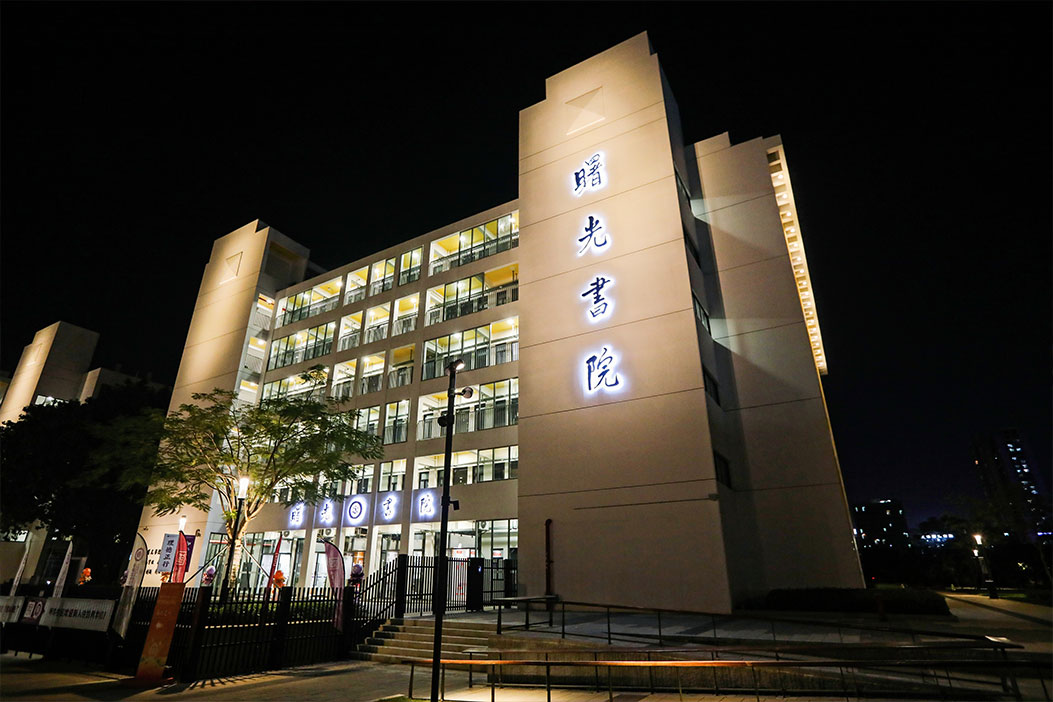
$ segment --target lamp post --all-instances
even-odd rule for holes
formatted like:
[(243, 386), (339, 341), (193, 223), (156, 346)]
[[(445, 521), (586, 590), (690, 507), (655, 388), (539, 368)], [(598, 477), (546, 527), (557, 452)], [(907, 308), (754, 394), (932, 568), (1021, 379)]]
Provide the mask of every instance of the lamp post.
[(979, 563), (981, 576), (983, 583), (987, 590), (990, 599), (997, 599), (999, 598), (995, 584), (989, 567), (983, 554), (983, 535), (974, 533), (973, 537), (976, 543), (977, 547), (974, 551)]
[[(448, 565), (446, 552), (449, 512), (451, 501), (449, 496), (452, 455), (452, 440), (454, 429), (454, 407), (455, 397), (459, 395), (469, 398), (473, 395), (471, 388), (466, 388), (459, 392), (456, 391), (456, 373), (464, 367), (463, 359), (456, 359), (447, 366), (449, 377), (447, 412), (439, 420), (440, 425), (446, 428), (443, 480), (441, 504), (441, 522), (438, 548), (439, 552), (433, 588), (434, 596), (433, 605), (435, 620), (432, 667), (431, 692), (431, 702), (438, 702), (439, 696), (440, 668), (443, 620), (445, 612), (447, 592), (447, 573)], [(454, 510), (460, 506), (454, 502)]]
[(238, 501), (237, 510), (231, 537), (228, 548), (228, 555), (224, 578), (221, 589), (221, 602), (225, 602), (227, 598), (230, 574), (231, 572), (234, 554), (234, 548), (244, 503), (247, 493), (248, 486), (250, 481), (249, 477), (241, 477), (239, 480), (239, 488), (237, 497)]

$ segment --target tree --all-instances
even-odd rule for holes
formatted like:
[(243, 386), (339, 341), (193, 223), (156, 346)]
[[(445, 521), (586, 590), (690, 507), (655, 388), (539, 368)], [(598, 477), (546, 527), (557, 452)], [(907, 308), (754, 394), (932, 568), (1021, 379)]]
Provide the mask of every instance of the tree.
[[(57, 538), (77, 538), (77, 550), (86, 549), (95, 583), (116, 582), (125, 564), (142, 508), (143, 488), (123, 484), (122, 475), (126, 469), (148, 470), (154, 462), (163, 419), (162, 409), (168, 404), (168, 393), (137, 382), (119, 386), (109, 386), (83, 404), (72, 402), (27, 407), (17, 422), (5, 422), (0, 430), (0, 530), (7, 534), (31, 528), (46, 529), (48, 534)], [(123, 443), (109, 429), (114, 423), (136, 427), (140, 439), (134, 447)]]
[[(148, 485), (145, 502), (159, 515), (171, 514), (188, 505), (207, 512), (214, 490), (223, 504), (227, 534), (234, 544), (230, 583), (235, 582), (241, 558), (241, 542), (249, 524), (280, 488), (292, 488), (284, 501), (285, 506), (300, 502), (313, 505), (334, 494), (337, 484), (357, 477), (348, 460), (351, 455), (373, 460), (383, 455), (380, 437), (354, 428), (355, 412), (338, 412), (338, 401), (318, 399), (309, 394), (272, 398), (254, 406), (240, 402), (232, 392), (216, 388), (207, 393), (194, 393), (194, 404), (183, 404), (166, 419), (156, 467), (148, 474), (134, 473), (127, 476), (130, 482)], [(251, 481), (236, 534), (234, 530), (239, 480), (247, 476)], [(303, 381), (317, 384), (322, 381), (315, 368), (300, 376)]]

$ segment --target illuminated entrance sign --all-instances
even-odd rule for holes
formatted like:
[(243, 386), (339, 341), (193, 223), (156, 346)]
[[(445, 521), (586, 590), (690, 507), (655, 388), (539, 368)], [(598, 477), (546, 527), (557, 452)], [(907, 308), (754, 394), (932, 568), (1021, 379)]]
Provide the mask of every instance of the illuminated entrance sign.
[(615, 371), (618, 359), (604, 346), (598, 354), (593, 354), (585, 359), (584, 382), (586, 391), (591, 394), (601, 390), (610, 392), (620, 388), (621, 384), (621, 379)]
[(394, 519), (398, 514), (398, 496), (393, 493), (387, 495), (380, 503), (381, 518), (385, 521), (388, 522)]
[(347, 508), (347, 523), (353, 526), (357, 526), (365, 522), (368, 512), (368, 500), (365, 496), (359, 495), (352, 499)]
[(604, 287), (608, 286), (613, 284), (613, 280), (602, 276), (598, 276), (589, 285), (587, 289), (581, 293), (581, 298), (587, 298), (591, 296), (591, 303), (587, 315), (587, 319), (592, 322), (600, 321), (608, 316), (613, 311), (613, 301), (604, 296), (602, 292)]
[(319, 514), (319, 521), (324, 524), (330, 525), (334, 522), (335, 512), (333, 500), (326, 500), (322, 505)]
[(573, 172), (573, 191), (576, 196), (580, 196), (587, 191), (593, 191), (601, 189), (606, 183), (606, 175), (604, 167), (604, 156), (603, 152), (597, 152), (583, 162), (583, 167)]
[(289, 523), (290, 527), (298, 528), (303, 525), (305, 508), (304, 503), (301, 502), (294, 505), (289, 512)]

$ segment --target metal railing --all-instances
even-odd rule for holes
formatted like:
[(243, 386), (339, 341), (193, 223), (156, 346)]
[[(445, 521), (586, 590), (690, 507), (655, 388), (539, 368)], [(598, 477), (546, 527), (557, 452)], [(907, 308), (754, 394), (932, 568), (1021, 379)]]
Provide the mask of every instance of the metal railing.
[(382, 340), (387, 338), (388, 330), (388, 324), (386, 320), (382, 323), (373, 325), (365, 329), (365, 343), (368, 344), (373, 342)]
[(383, 432), (383, 444), (402, 443), (408, 440), (408, 426), (406, 417), (396, 418), (395, 423), (386, 425)]
[[(518, 398), (514, 398), (506, 404), (479, 409), (472, 408), (466, 410), (460, 409), (455, 412), (455, 433), (461, 433), (510, 426), (518, 424)], [(445, 436), (445, 428), (440, 425), (438, 416), (426, 416), (417, 424), (417, 440), (424, 440)]]
[(452, 360), (461, 359), (466, 364), (462, 370), (471, 370), (517, 361), (519, 357), (519, 339), (514, 339), (488, 343), (471, 349), (450, 352), (436, 357), (423, 363), (422, 374), (422, 379), (426, 380), (444, 375), (446, 368)]
[(345, 292), (344, 303), (346, 305), (359, 301), (366, 299), (366, 287), (365, 285), (350, 289)]
[(339, 304), (340, 300), (339, 296), (334, 296), (301, 308), (294, 310), (287, 310), (276, 317), (276, 328), (304, 319), (318, 315), (336, 308)]
[(399, 275), (399, 279), (398, 283), (400, 286), (406, 284), (419, 280), (420, 276), (421, 266), (419, 265), (406, 270), (401, 271)]
[(426, 326), (460, 317), (513, 302), (518, 300), (519, 288), (518, 281), (498, 288), (491, 288), (454, 301), (445, 302), (438, 306), (428, 308), (426, 312)]
[(342, 351), (357, 347), (361, 341), (361, 330), (356, 330), (346, 334), (340, 335), (338, 343), (338, 351)]
[(378, 373), (360, 378), (359, 387), (359, 395), (380, 391), (381, 388), (383, 375), (382, 373)]
[(414, 368), (411, 364), (391, 370), (388, 374), (388, 388), (396, 388), (411, 384), (413, 381), (413, 372)]
[[(616, 690), (678, 693), (681, 700), (685, 691), (718, 694), (751, 693), (759, 700), (761, 695), (798, 696), (871, 696), (961, 700), (976, 699), (1050, 699), (1046, 670), (1042, 672), (1033, 661), (978, 661), (973, 659), (919, 658), (883, 660), (828, 658), (805, 660), (701, 660), (668, 657), (668, 651), (640, 651), (637, 659), (600, 660), (600, 653), (581, 651), (534, 651), (510, 650), (488, 652), (499, 655), (499, 659), (440, 658), (440, 699), (447, 700), (445, 692), (446, 669), (452, 666), (469, 671), (468, 688), (474, 687), (474, 671), (486, 672), (493, 701), (497, 687), (544, 687), (549, 701), (553, 687), (606, 689), (611, 701)], [(406, 659), (399, 662), (411, 665), (408, 696), (413, 697), (415, 666), (431, 666), (432, 660)], [(553, 681), (553, 669), (572, 669)], [(579, 654), (585, 659), (565, 659)], [(613, 652), (603, 651), (605, 658)]]
[(396, 336), (401, 334), (410, 332), (415, 330), (416, 326), (417, 316), (415, 312), (414, 314), (396, 319), (393, 324), (392, 336)]
[(515, 232), (490, 240), (434, 260), (430, 262), (430, 274), (432, 275), (485, 258), (518, 246), (519, 242), (519, 232)]
[(370, 285), (370, 295), (376, 295), (382, 292), (392, 289), (394, 286), (395, 275), (393, 274), (382, 278), (384, 279), (373, 281)]

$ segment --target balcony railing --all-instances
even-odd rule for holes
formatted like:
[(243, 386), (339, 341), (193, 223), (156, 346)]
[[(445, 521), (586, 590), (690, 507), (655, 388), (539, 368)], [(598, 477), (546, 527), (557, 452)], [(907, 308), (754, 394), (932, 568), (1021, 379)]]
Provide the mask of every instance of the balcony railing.
[(435, 260), (430, 262), (430, 274), (435, 274), (482, 259), (518, 246), (519, 240), (518, 231), (514, 233), (485, 242)]
[(339, 296), (334, 296), (329, 298), (295, 310), (288, 310), (283, 313), (278, 315), (276, 326), (279, 327), (297, 321), (318, 315), (336, 308), (339, 303)]
[(383, 374), (378, 372), (377, 374), (361, 377), (359, 384), (359, 394), (361, 395), (381, 390)]
[(401, 271), (399, 275), (399, 286), (419, 280), (420, 276), (421, 267), (418, 265), (407, 270)]
[(262, 357), (257, 356), (250, 354), (246, 354), (245, 359), (244, 368), (254, 373), (262, 373), (264, 362)]
[(269, 330), (271, 327), (271, 318), (270, 314), (262, 311), (258, 308), (255, 308), (250, 316), (250, 326), (263, 330)]
[(400, 443), (407, 441), (408, 431), (408, 424), (406, 418), (396, 418), (395, 423), (384, 426), (383, 441), (384, 444)]
[(386, 320), (385, 322), (371, 326), (366, 329), (366, 336), (365, 343), (370, 343), (381, 340), (386, 339), (388, 331), (388, 324)]
[(393, 324), (392, 336), (396, 336), (401, 334), (410, 332), (415, 330), (416, 326), (417, 315), (413, 313), (413, 315), (400, 318), (395, 320)]
[(340, 336), (338, 343), (338, 351), (342, 351), (357, 347), (361, 341), (361, 330), (356, 330)]
[[(482, 408), (477, 405), (466, 408), (455, 409), (455, 433), (469, 432), (514, 425), (518, 424), (518, 397), (511, 400)], [(438, 420), (440, 415), (436, 413), (426, 412), (423, 419), (417, 423), (417, 440), (423, 440), (445, 436), (445, 428), (439, 425)]]
[(413, 381), (413, 366), (409, 365), (391, 370), (388, 374), (388, 388), (395, 388), (410, 385)]
[(427, 310), (426, 319), (426, 326), (463, 316), (516, 301), (518, 300), (518, 281), (498, 288), (492, 288), (475, 294), (463, 299), (445, 303)]
[[(477, 484), (487, 482), (495, 482), (516, 479), (518, 470), (518, 460), (482, 462), (453, 465), (451, 475), (451, 485)], [(417, 488), (424, 489), (430, 487), (430, 473), (426, 470), (419, 473)], [(436, 472), (437, 485), (441, 486), (443, 469), (439, 468)], [(490, 477), (486, 477), (489, 472)]]
[(333, 385), (332, 390), (332, 397), (336, 400), (345, 400), (353, 396), (353, 387), (354, 383), (350, 380), (347, 380)]
[(346, 291), (344, 302), (345, 305), (366, 299), (366, 286), (363, 285)]
[(393, 288), (395, 276), (393, 275), (389, 275), (382, 279), (374, 281), (370, 284), (370, 295), (375, 295)]
[(494, 343), (467, 350), (450, 352), (425, 361), (423, 365), (422, 379), (427, 380), (444, 375), (446, 368), (451, 361), (460, 358), (465, 364), (464, 370), (472, 370), (518, 360), (519, 344), (518, 339)]

